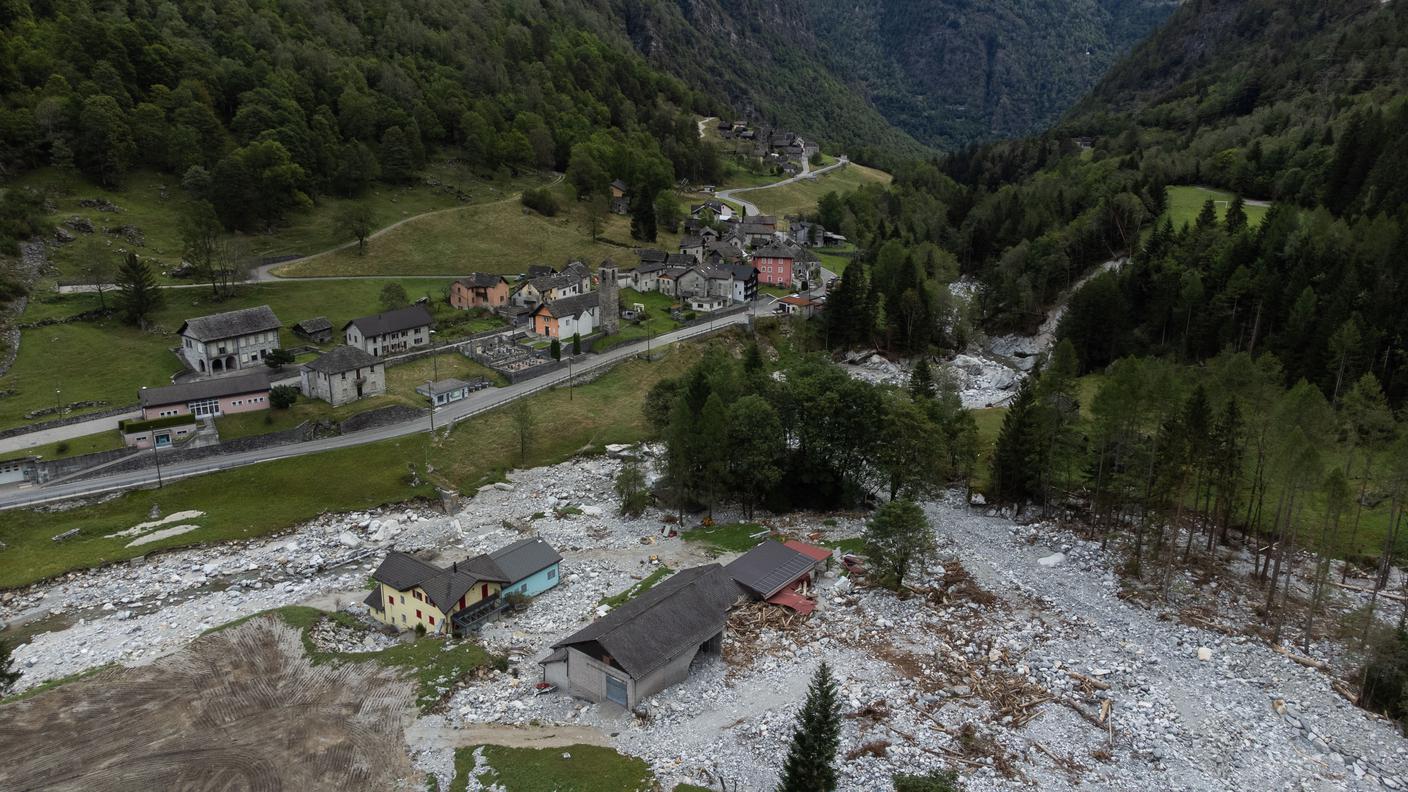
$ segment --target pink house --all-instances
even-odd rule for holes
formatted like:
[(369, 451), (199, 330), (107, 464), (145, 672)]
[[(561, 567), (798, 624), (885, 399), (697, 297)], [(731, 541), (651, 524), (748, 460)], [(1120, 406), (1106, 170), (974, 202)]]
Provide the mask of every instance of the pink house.
[(795, 254), (787, 248), (775, 244), (763, 247), (753, 254), (752, 265), (758, 270), (758, 280), (760, 284), (776, 286), (791, 289), (793, 282), (793, 268), (795, 260)]
[(143, 388), (138, 393), (144, 421), (184, 415), (191, 415), (198, 418), (268, 409), (270, 388), (267, 372), (257, 371), (248, 374), (152, 388)]

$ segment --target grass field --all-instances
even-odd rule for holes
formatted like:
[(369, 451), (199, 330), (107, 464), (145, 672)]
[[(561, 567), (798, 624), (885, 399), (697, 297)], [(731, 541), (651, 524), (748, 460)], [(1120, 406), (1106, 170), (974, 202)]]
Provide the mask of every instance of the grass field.
[(743, 193), (741, 197), (757, 205), (761, 212), (780, 217), (814, 210), (819, 199), (828, 192), (846, 193), (868, 184), (889, 184), (893, 177), (885, 172), (851, 163), (843, 167), (817, 177), (774, 188)]
[(122, 437), (115, 427), (111, 430), (43, 445), (30, 447), (23, 450), (0, 455), (0, 461), (22, 457), (37, 456), (45, 460), (50, 460), (71, 457), (119, 448), (123, 446)]
[[(149, 172), (129, 174), (121, 190), (105, 190), (78, 176), (64, 177), (52, 169), (40, 169), (22, 175), (14, 184), (46, 191), (54, 211), (49, 218), (57, 223), (74, 216), (90, 219), (113, 251), (130, 248), (153, 260), (154, 268), (163, 272), (180, 262), (179, 208), (186, 198), (177, 177)], [(309, 255), (350, 241), (337, 227), (337, 215), (348, 202), (369, 204), (379, 228), (416, 214), (463, 205), (456, 197), (421, 183), (400, 187), (379, 184), (355, 200), (322, 195), (313, 208), (291, 214), (283, 226), (268, 233), (228, 235), (243, 253), (253, 259), (284, 255)], [(475, 203), (497, 201), (527, 185), (541, 184), (547, 177), (537, 174), (501, 184), (478, 178), (458, 166), (442, 161), (431, 163), (422, 175), (461, 187)], [(53, 257), (61, 281), (82, 280), (78, 260), (85, 246), (77, 244), (59, 248)], [(144, 245), (133, 246), (116, 236), (104, 235), (101, 228), (133, 225), (142, 231)], [(80, 206), (81, 199), (100, 198), (123, 209), (116, 213)]]
[[(449, 282), (413, 278), (314, 282), (261, 283), (242, 286), (235, 298), (215, 303), (204, 289), (164, 289), (166, 301), (148, 332), (129, 327), (112, 318), (89, 322), (77, 322), (24, 330), (16, 364), (0, 381), (0, 391), (11, 390), (14, 394), (0, 399), (0, 428), (27, 423), (24, 413), (61, 402), (104, 400), (113, 405), (134, 403), (139, 387), (166, 385), (181, 366), (171, 349), (179, 344), (175, 332), (186, 318), (268, 303), (285, 325), (280, 341), (286, 346), (307, 344), (288, 329), (297, 321), (319, 315), (327, 316), (335, 326), (334, 344), (342, 325), (352, 318), (380, 311), (379, 294), (390, 282), (399, 282), (411, 298), (428, 295), (434, 300), (442, 299)], [(99, 307), (96, 294), (49, 295), (31, 302), (21, 320), (25, 322), (77, 314)], [(63, 360), (64, 366), (53, 366), (54, 360)]]
[[(481, 748), (490, 770), (478, 776), (479, 788), (501, 789), (505, 792), (638, 792), (659, 788), (647, 764), (639, 758), (625, 756), (609, 748), (587, 745), (573, 745), (562, 748), (530, 749), (488, 745)], [(468, 788), (469, 777), (475, 766), (474, 754), (477, 748), (460, 748), (455, 750), (455, 779), (450, 788), (452, 792), (462, 792)]]
[(813, 248), (823, 267), (839, 275), (843, 274), (846, 268), (852, 260), (857, 251), (856, 245), (849, 243), (843, 246), (827, 248)]
[(671, 297), (658, 292), (642, 293), (628, 288), (620, 290), (620, 305), (627, 308), (638, 302), (646, 307), (648, 319), (638, 324), (623, 323), (617, 334), (599, 339), (594, 343), (594, 351), (602, 352), (621, 344), (660, 335), (676, 329), (681, 325), (670, 317), (670, 308), (678, 303)]
[(754, 538), (754, 535), (766, 529), (755, 523), (730, 523), (707, 528), (702, 527), (682, 532), (681, 536), (685, 541), (703, 543), (716, 552), (742, 552), (750, 549), (763, 540)]
[[(411, 487), (409, 473), (425, 461), (429, 436), (419, 434), (399, 439), (259, 464), (168, 483), (163, 489), (135, 491), (109, 501), (70, 512), (8, 511), (0, 521), (0, 540), (5, 546), (5, 563), (0, 566), (0, 589), (17, 587), (69, 571), (119, 561), (160, 550), (206, 543), (245, 539), (278, 531), (326, 512), (363, 509), (435, 494), (429, 483)], [(545, 391), (526, 398), (534, 422), (526, 460), (520, 460), (519, 437), (508, 409), (502, 409), (459, 423), (446, 437), (437, 437), (430, 450), (436, 482), (466, 493), (503, 477), (504, 472), (525, 462), (527, 467), (558, 463), (583, 450), (598, 450), (606, 444), (636, 442), (648, 436), (648, 427), (640, 408), (646, 393), (660, 378), (678, 376), (699, 356), (698, 346), (676, 346), (657, 362), (627, 361), (588, 384)], [(127, 547), (128, 537), (105, 538), (143, 521), (156, 503), (165, 514), (189, 508), (205, 511), (194, 531), (137, 547)], [(53, 535), (78, 528), (78, 536), (61, 543), (52, 542)]]
[(496, 387), (507, 384), (506, 380), (499, 374), (464, 355), (454, 351), (446, 351), (408, 363), (387, 368), (386, 374), (388, 394), (398, 396), (418, 407), (428, 406), (428, 400), (414, 389), (437, 377), (442, 380), (453, 378), (469, 381), (481, 377), (490, 380)]
[[(1232, 193), (1197, 186), (1172, 186), (1167, 189), (1168, 199), (1168, 208), (1160, 221), (1165, 217), (1171, 218), (1174, 228), (1179, 228), (1185, 224), (1194, 224), (1205, 202), (1210, 199), (1214, 200), (1219, 221), (1224, 219), (1229, 202), (1234, 197)], [(1259, 226), (1270, 207), (1258, 205), (1245, 205), (1245, 210), (1250, 228)]]
[[(608, 214), (599, 240), (588, 238), (585, 204), (576, 201), (565, 183), (554, 188), (563, 211), (550, 218), (525, 209), (516, 197), (415, 219), (371, 241), (364, 256), (350, 248), (275, 269), (276, 276), (376, 275), (459, 275), (472, 271), (511, 274), (524, 272), (530, 264), (544, 263), (559, 267), (574, 258), (581, 258), (594, 267), (609, 256), (625, 264), (634, 264), (633, 243), (629, 234), (629, 217)], [(662, 232), (654, 246), (672, 250), (678, 247), (678, 236)]]

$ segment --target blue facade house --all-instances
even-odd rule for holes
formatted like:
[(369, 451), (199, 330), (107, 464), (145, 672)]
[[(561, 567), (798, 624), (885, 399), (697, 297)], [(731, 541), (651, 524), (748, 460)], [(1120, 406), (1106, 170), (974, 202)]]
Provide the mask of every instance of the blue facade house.
[(501, 590), (502, 595), (517, 593), (530, 597), (536, 596), (559, 584), (559, 567), (562, 557), (542, 538), (529, 538), (514, 543), (489, 554), (490, 558), (509, 582), (504, 584)]

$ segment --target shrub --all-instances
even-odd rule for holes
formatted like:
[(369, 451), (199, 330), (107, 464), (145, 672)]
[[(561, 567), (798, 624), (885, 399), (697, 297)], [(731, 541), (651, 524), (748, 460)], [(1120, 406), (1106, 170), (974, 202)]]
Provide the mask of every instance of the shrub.
[(56, 447), (56, 453), (59, 455), (63, 455), (69, 452), (70, 448), (69, 442), (60, 442)]
[(426, 626), (422, 623), (417, 623), (414, 630), (418, 638), (426, 636)]
[(270, 403), (272, 407), (279, 409), (287, 409), (297, 402), (300, 393), (297, 387), (289, 385), (282, 385), (272, 388), (270, 395)]
[(275, 368), (287, 365), (294, 362), (294, 357), (293, 353), (285, 349), (280, 348), (270, 351), (265, 357), (264, 361), (266, 365), (271, 368)]
[(538, 213), (548, 217), (556, 216), (559, 210), (559, 206), (550, 189), (546, 188), (527, 189), (522, 192), (521, 201), (524, 206)]
[(892, 778), (895, 792), (958, 792), (956, 776), (951, 772), (938, 772), (922, 775), (897, 774)]

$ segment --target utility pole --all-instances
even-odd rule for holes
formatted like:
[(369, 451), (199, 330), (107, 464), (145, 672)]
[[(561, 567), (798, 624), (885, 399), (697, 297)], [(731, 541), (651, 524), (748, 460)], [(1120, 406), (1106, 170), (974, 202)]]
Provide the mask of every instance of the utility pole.
[(152, 433), (152, 447), (158, 481), (158, 489), (163, 488), (163, 483), (159, 457), (156, 441), (155, 432)]
[(434, 415), (437, 407), (437, 397), (435, 386), (438, 381), (438, 349), (435, 338), (436, 332), (433, 328), (429, 332), (432, 349), (432, 378), (428, 383), (427, 391), (430, 402), (429, 415), (429, 433), (427, 437), (425, 456), (425, 468), (428, 476), (431, 469), (430, 461), (431, 451), (435, 429)]
[(573, 401), (573, 370), (574, 358), (570, 356), (568, 360), (569, 364), (569, 401)]

